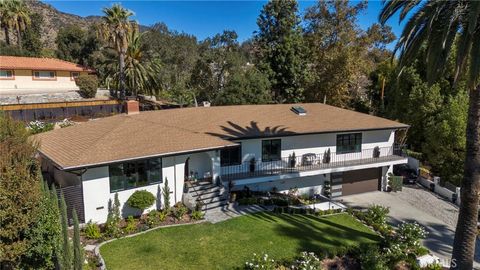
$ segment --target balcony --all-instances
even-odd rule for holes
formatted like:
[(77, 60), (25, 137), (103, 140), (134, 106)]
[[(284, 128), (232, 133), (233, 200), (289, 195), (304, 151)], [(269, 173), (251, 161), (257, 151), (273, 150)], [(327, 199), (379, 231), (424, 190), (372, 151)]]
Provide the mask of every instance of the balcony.
[(292, 157), (283, 157), (279, 160), (266, 162), (262, 162), (258, 160), (254, 161), (244, 162), (238, 165), (228, 166), (222, 167), (222, 180), (226, 181), (269, 176), (276, 175), (288, 174), (350, 166), (373, 164), (384, 162), (395, 161), (403, 159), (400, 148), (396, 146), (390, 147), (377, 147), (369, 149), (365, 149), (360, 152), (350, 153), (341, 153), (331, 152), (330, 154), (324, 153), (320, 154), (312, 153), (304, 154), (300, 156)]

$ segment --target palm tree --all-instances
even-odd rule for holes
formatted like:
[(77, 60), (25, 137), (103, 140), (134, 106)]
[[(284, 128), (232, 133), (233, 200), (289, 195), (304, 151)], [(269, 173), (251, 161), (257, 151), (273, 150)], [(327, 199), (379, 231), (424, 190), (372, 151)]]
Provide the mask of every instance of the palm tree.
[(21, 35), (24, 30), (31, 24), (30, 15), (30, 11), (24, 1), (20, 0), (9, 0), (7, 1), (3, 1), (1, 5), (2, 14), (0, 22), (5, 31), (6, 40), (7, 44), (10, 44), (9, 31), (11, 30), (15, 30), (17, 35), (17, 43), (20, 48), (21, 46)]
[(415, 60), (422, 46), (426, 46), (427, 79), (431, 84), (440, 77), (445, 69), (448, 57), (453, 54), (456, 58), (455, 75), (455, 84), (461, 76), (466, 77), (469, 88), (469, 103), (466, 136), (466, 155), (463, 180), (461, 186), (461, 205), (455, 235), (452, 257), (451, 269), (473, 269), (473, 263), (475, 244), (477, 233), (478, 210), (480, 186), (480, 50), (480, 1), (419, 1), (387, 0), (380, 14), (380, 20), (383, 24), (396, 13), (400, 11), (400, 21), (406, 20), (407, 15), (411, 15), (406, 23), (401, 36), (394, 50), (399, 53), (400, 68), (404, 67)]
[(110, 8), (103, 8), (104, 15), (98, 29), (98, 33), (101, 38), (108, 43), (110, 47), (114, 49), (118, 53), (119, 61), (119, 82), (120, 98), (125, 100), (124, 70), (125, 64), (125, 58), (128, 46), (128, 38), (132, 31), (136, 31), (137, 23), (129, 19), (134, 14), (129, 10), (124, 8), (119, 4), (115, 4)]
[[(142, 46), (141, 40), (145, 33), (139, 33), (136, 31), (132, 31), (128, 38), (128, 45), (126, 53), (124, 71), (125, 87), (128, 92), (133, 95), (144, 94), (153, 95), (158, 94), (159, 86), (158, 75), (161, 71), (160, 67), (160, 63), (154, 60), (151, 61), (144, 56), (141, 46)], [(105, 63), (108, 78), (118, 82), (119, 75), (118, 68), (118, 61), (107, 60)]]

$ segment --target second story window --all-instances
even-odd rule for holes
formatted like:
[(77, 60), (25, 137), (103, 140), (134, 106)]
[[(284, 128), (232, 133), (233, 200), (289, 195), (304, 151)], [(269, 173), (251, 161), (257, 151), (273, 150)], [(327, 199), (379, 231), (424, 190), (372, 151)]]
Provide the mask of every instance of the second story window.
[(280, 160), (281, 158), (281, 141), (280, 139), (276, 139), (274, 140), (263, 140), (262, 143), (262, 161), (264, 162)]
[(0, 79), (11, 80), (15, 79), (14, 78), (13, 70), (0, 70)]
[(36, 80), (54, 80), (56, 79), (56, 75), (55, 71), (34, 71), (33, 74), (33, 79)]
[(226, 166), (237, 165), (241, 163), (241, 145), (238, 146), (230, 147), (223, 149), (220, 151), (221, 159), (221, 166)]
[(349, 134), (341, 134), (337, 135), (336, 151), (338, 155), (339, 154), (350, 153), (361, 152), (362, 138), (362, 133), (353, 133)]
[(113, 164), (109, 166), (110, 192), (114, 192), (128, 189), (135, 188), (162, 182), (162, 166), (161, 157), (153, 159), (138, 161)]

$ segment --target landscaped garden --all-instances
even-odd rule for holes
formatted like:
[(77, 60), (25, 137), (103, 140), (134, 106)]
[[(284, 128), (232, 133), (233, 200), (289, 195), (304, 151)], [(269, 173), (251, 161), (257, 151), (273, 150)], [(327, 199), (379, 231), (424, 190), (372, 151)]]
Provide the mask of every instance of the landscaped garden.
[(345, 253), (348, 247), (377, 243), (381, 238), (367, 227), (348, 214), (340, 214), (323, 217), (311, 215), (297, 215), (275, 214), (267, 212), (263, 212), (227, 220), (216, 224), (205, 223), (157, 229), (135, 237), (116, 240), (101, 247), (101, 253), (104, 258), (108, 269), (229, 269), (242, 266), (251, 258), (253, 253), (261, 254), (266, 251), (270, 256), (280, 260), (292, 260), (303, 251), (315, 252), (317, 254), (336, 253)]

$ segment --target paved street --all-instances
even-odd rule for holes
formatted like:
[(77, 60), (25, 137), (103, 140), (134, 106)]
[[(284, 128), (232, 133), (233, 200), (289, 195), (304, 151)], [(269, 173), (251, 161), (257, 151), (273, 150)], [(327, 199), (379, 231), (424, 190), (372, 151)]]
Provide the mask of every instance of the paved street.
[[(348, 196), (342, 198), (344, 204), (353, 207), (359, 207), (363, 208), (373, 204), (379, 204), (390, 208), (390, 221), (393, 225), (406, 221), (410, 222), (414, 221), (426, 227), (429, 233), (427, 237), (424, 241), (424, 245), (432, 251), (432, 253), (444, 260), (450, 259), (458, 211), (457, 207), (434, 194), (422, 188), (415, 186), (410, 187), (404, 187), (402, 192), (393, 193), (379, 192), (374, 192)], [(477, 241), (475, 269), (480, 269), (480, 254), (479, 241)]]

